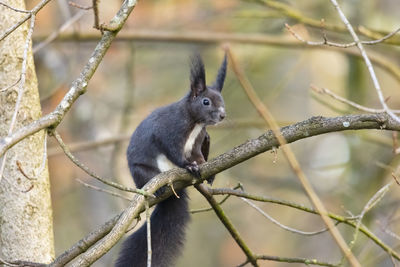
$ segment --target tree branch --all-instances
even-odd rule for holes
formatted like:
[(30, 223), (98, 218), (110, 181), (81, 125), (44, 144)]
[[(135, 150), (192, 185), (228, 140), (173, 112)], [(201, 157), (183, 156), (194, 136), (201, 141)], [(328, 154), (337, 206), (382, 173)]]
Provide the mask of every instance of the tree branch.
[(254, 266), (259, 266), (255, 255), (250, 249), (231, 222), (213, 196), (208, 189), (208, 187), (202, 184), (198, 184), (200, 185), (196, 185), (196, 189), (204, 196), (211, 206), (220, 220), (224, 225), (238, 245), (240, 247), (247, 257), (248, 262), (249, 262)]
[(48, 4), (51, 0), (42, 0), (39, 4), (35, 6), (32, 10), (26, 12), (24, 12), (28, 14), (25, 16), (18, 22), (5, 31), (4, 33), (0, 35), (0, 41), (1, 41), (14, 31), (25, 22), (33, 16), (35, 16), (44, 6)]
[(110, 24), (115, 31), (106, 31), (103, 35), (92, 54), (80, 75), (72, 84), (68, 92), (54, 111), (47, 115), (16, 131), (10, 136), (0, 139), (0, 157), (2, 157), (7, 150), (23, 139), (45, 128), (56, 128), (62, 120), (65, 115), (70, 109), (73, 103), (77, 100), (79, 96), (85, 93), (87, 88), (88, 83), (102, 60), (106, 52), (115, 38), (118, 32), (122, 27), (136, 4), (137, 0), (125, 0), (120, 9), (111, 21)]
[(374, 87), (376, 91), (380, 102), (384, 110), (396, 121), (400, 122), (400, 118), (396, 115), (393, 112), (386, 103), (380, 84), (373, 67), (371, 62), (365, 50), (363, 45), (355, 31), (353, 27), (350, 23), (338, 4), (336, 0), (330, 0), (333, 6), (334, 6), (343, 22), (351, 35), (359, 50), (366, 65), (373, 83)]

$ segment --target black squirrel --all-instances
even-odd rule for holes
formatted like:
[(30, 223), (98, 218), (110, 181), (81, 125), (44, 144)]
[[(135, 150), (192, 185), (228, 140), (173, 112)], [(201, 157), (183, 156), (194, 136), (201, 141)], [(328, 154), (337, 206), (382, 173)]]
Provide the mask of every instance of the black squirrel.
[[(206, 86), (204, 65), (200, 56), (196, 54), (192, 59), (190, 75), (190, 91), (180, 100), (167, 106), (156, 109), (147, 118), (142, 121), (133, 134), (127, 152), (128, 164), (136, 185), (139, 188), (143, 187), (149, 180), (161, 172), (177, 167), (185, 168), (191, 173), (200, 176), (198, 165), (204, 163), (208, 158), (210, 142), (210, 138), (204, 127), (208, 125), (213, 125), (223, 120), (226, 116), (223, 98), (221, 94), (226, 74), (227, 59), (226, 54), (219, 70), (215, 82), (210, 86)], [(185, 228), (190, 218), (186, 191), (182, 189), (179, 193), (180, 198), (172, 196), (157, 205), (151, 216), (151, 227), (152, 267), (163, 267), (172, 266), (181, 252), (185, 236)], [(124, 242), (116, 263), (116, 267), (145, 267), (147, 263), (147, 227), (145, 223), (140, 229), (130, 236)], [(208, 182), (212, 183), (214, 176), (207, 178)]]

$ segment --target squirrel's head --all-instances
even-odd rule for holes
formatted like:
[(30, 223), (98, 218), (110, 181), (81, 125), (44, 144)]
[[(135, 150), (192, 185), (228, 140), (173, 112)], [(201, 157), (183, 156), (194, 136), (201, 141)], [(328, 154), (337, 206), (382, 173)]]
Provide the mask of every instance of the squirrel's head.
[(191, 81), (191, 86), (188, 100), (190, 112), (196, 123), (203, 123), (207, 125), (215, 124), (223, 120), (226, 116), (224, 102), (221, 93), (223, 87), (226, 74), (227, 59), (226, 54), (219, 70), (215, 82), (210, 86), (206, 86), (204, 65), (200, 56), (197, 54), (192, 57), (190, 83)]

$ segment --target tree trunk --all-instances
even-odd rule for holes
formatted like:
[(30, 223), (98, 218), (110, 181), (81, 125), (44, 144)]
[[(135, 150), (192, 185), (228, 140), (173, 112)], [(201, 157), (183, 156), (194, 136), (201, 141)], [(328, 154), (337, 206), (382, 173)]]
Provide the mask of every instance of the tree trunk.
[[(49, 178), (47, 166), (47, 159), (44, 159), (45, 131), (40, 132), (23, 140), (7, 152), (3, 174), (0, 178), (0, 255), (4, 260), (11, 261), (19, 260), (48, 263), (54, 258), (54, 251), (52, 215)], [(0, 137), (6, 137), (9, 132), (19, 93), (19, 83), (5, 91), (1, 91), (19, 80), (23, 62), (23, 56), (30, 20), (0, 42)], [(22, 95), (13, 131), (41, 117), (41, 108), (39, 98), (38, 87), (31, 46), (30, 44), (27, 55), (26, 81), (23, 85)], [(4, 32), (27, 14), (16, 12), (0, 4), (0, 33)], [(6, 0), (5, 3), (12, 7), (25, 9), (25, 4), (23, 0)], [(4, 157), (0, 161), (0, 174), (3, 161)]]

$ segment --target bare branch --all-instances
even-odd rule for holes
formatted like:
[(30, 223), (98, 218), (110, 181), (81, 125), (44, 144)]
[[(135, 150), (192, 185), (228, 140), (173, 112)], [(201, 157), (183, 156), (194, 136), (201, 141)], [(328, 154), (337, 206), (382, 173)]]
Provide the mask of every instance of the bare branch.
[(299, 41), (311, 46), (321, 46), (325, 45), (330, 46), (342, 48), (346, 48), (356, 46), (356, 44), (355, 42), (344, 44), (332, 42), (327, 40), (326, 36), (324, 35), (323, 41), (318, 42), (310, 41), (306, 40), (303, 38), (298, 34), (286, 23), (285, 22), (285, 26), (288, 31)]
[(2, 5), (16, 12), (23, 13), (30, 13), (31, 11), (24, 10), (13, 7), (7, 4), (2, 1), (0, 1), (0, 5)]
[(376, 205), (385, 195), (389, 190), (391, 185), (392, 185), (392, 182), (391, 182), (382, 187), (382, 188), (375, 193), (367, 203), (358, 217), (357, 223), (354, 234), (353, 235), (353, 239), (351, 242), (351, 249), (354, 246), (358, 236), (359, 229), (362, 223), (362, 220), (366, 213)]
[(295, 229), (282, 224), (264, 211), (259, 207), (250, 201), (245, 198), (239, 198), (242, 200), (247, 204), (256, 210), (265, 217), (273, 223), (285, 230), (290, 232), (302, 235), (309, 236), (316, 235), (328, 231), (328, 228), (325, 228), (321, 230), (311, 232), (307, 232)]
[[(213, 210), (211, 206), (210, 208), (206, 208), (196, 209), (190, 210), (190, 213), (194, 214), (204, 212), (211, 211)], [(222, 200), (218, 202), (218, 205), (221, 205), (232, 195), (228, 194), (222, 199)], [(234, 190), (240, 188), (244, 189), (243, 188), (243, 187), (241, 183), (240, 183), (231, 190)]]
[[(341, 102), (361, 111), (373, 113), (380, 113), (384, 112), (384, 109), (375, 109), (363, 106), (359, 104), (342, 97), (336, 94), (328, 89), (324, 88), (319, 88), (314, 85), (311, 85), (311, 89), (315, 92), (321, 94), (325, 94), (340, 102)], [(400, 110), (391, 110), (395, 113), (400, 113)]]
[(281, 262), (294, 263), (302, 263), (306, 265), (314, 265), (323, 266), (336, 267), (341, 265), (337, 264), (336, 264), (318, 261), (319, 260), (313, 259), (295, 258), (281, 257), (265, 255), (257, 255), (257, 259), (260, 260), (264, 260)]
[(97, 191), (106, 193), (111, 195), (117, 197), (130, 201), (132, 199), (125, 196), (112, 191), (101, 188), (90, 184), (86, 183), (79, 179), (76, 179), (78, 182), (87, 187)]
[(245, 254), (247, 256), (247, 260), (254, 266), (259, 266), (256, 258), (254, 253), (250, 249), (231, 222), (213, 196), (208, 189), (208, 187), (203, 184), (195, 185), (196, 189), (204, 196), (211, 206), (220, 220), (222, 222), (233, 238)]
[(99, 0), (92, 0), (92, 4), (94, 16), (94, 23), (93, 27), (96, 29), (99, 29), (102, 33), (103, 31), (104, 30), (100, 28), (99, 18), (99, 14), (98, 5)]
[(151, 195), (144, 191), (140, 189), (129, 188), (114, 182), (109, 179), (105, 179), (99, 176), (92, 171), (75, 157), (74, 157), (65, 144), (60, 136), (57, 131), (54, 131), (53, 134), (60, 146), (63, 150), (66, 155), (71, 161), (85, 172), (92, 177), (105, 184), (124, 191), (131, 192), (144, 195), (149, 197), (153, 197), (155, 196)]
[(364, 48), (362, 43), (357, 35), (354, 30), (352, 26), (341, 9), (336, 0), (330, 0), (333, 6), (334, 6), (338, 13), (341, 19), (350, 33), (356, 44), (364, 60), (371, 77), (375, 89), (378, 95), (379, 100), (384, 110), (395, 120), (399, 122), (400, 122), (400, 118), (394, 114), (392, 110), (387, 106), (385, 99), (375, 72), (370, 60)]
[[(76, 152), (88, 150), (97, 148), (98, 147), (110, 145), (121, 142), (129, 140), (130, 136), (131, 135), (117, 135), (116, 133), (116, 135), (102, 139), (97, 140), (80, 142), (68, 144), (68, 145), (70, 152)], [(54, 147), (50, 147), (48, 153), (49, 157), (58, 155), (63, 154), (63, 153), (62, 149), (61, 151), (58, 146), (52, 146)]]
[(1, 41), (14, 31), (25, 22), (33, 16), (31, 15), (36, 15), (43, 7), (51, 1), (52, 0), (42, 0), (39, 4), (34, 7), (31, 11), (17, 23), (12, 26), (8, 29), (2, 34), (0, 36), (0, 41)]
[[(298, 34), (286, 23), (285, 26), (288, 31), (299, 41), (311, 46), (321, 46), (325, 45), (330, 46), (342, 48), (347, 48), (355, 46), (357, 46), (357, 42), (345, 43), (339, 43), (328, 41), (325, 34), (323, 36), (323, 41), (317, 42), (310, 41), (306, 40), (303, 38)], [(397, 33), (400, 31), (400, 27), (394, 31), (379, 39), (370, 41), (360, 41), (361, 44), (372, 45), (380, 43), (385, 41), (392, 37)]]

